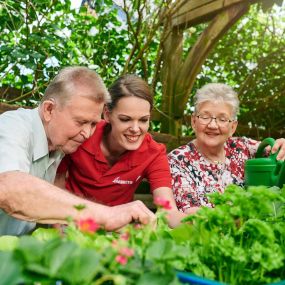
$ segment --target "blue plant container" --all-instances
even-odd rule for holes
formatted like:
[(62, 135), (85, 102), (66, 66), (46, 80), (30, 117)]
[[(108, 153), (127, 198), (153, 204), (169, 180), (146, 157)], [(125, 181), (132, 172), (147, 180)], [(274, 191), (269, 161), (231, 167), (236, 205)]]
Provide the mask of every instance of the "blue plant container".
[(225, 283), (222, 283), (217, 281), (211, 280), (201, 277), (198, 276), (194, 274), (186, 272), (177, 272), (177, 276), (180, 282), (185, 283), (183, 284), (200, 285), (220, 285), (224, 284), (225, 285)]
[[(180, 282), (181, 282), (185, 284), (196, 285), (227, 285), (226, 283), (222, 283), (217, 281), (212, 280), (197, 276), (197, 275), (187, 272), (177, 272), (177, 276)], [(268, 284), (269, 285), (285, 285), (285, 280), (282, 281)]]

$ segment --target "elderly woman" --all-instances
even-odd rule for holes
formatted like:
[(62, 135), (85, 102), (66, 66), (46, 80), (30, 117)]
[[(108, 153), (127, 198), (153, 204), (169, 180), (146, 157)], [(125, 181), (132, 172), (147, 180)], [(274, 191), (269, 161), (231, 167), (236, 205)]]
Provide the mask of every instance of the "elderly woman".
[[(230, 184), (244, 185), (244, 164), (247, 159), (253, 158), (260, 142), (244, 137), (232, 137), (238, 125), (237, 116), (239, 109), (239, 101), (237, 95), (232, 88), (224, 84), (214, 83), (206, 85), (199, 90), (195, 96), (195, 110), (191, 118), (191, 122), (196, 138), (187, 144), (176, 149), (169, 153), (168, 158), (172, 176), (172, 186), (177, 206), (179, 210), (188, 213), (192, 213), (196, 211), (198, 207), (203, 206), (213, 207), (213, 205), (208, 201), (207, 194), (218, 191), (222, 194), (226, 186)], [(272, 154), (280, 148), (277, 159), (284, 160), (285, 156), (285, 139), (278, 139), (272, 149)]]

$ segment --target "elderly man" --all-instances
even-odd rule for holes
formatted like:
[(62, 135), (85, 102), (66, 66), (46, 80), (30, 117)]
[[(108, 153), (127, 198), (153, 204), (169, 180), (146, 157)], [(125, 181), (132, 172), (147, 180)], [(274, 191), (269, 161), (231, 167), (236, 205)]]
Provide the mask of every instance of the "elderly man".
[(135, 219), (143, 223), (147, 223), (154, 218), (154, 214), (150, 211), (139, 201), (134, 202), (114, 207), (108, 207), (85, 200), (71, 194), (53, 185), (57, 167), (64, 154), (71, 154), (94, 132), (96, 125), (100, 120), (104, 104), (109, 100), (109, 94), (100, 77), (93, 71), (85, 67), (67, 67), (60, 72), (49, 85), (38, 108), (30, 110), (20, 109), (2, 114), (0, 118), (0, 210), (0, 234), (19, 235), (29, 232), (35, 227), (35, 223), (65, 223), (68, 216), (76, 219), (78, 214), (74, 206), (83, 203), (87, 208), (80, 214), (82, 218), (92, 217), (107, 230), (115, 230), (125, 225)]

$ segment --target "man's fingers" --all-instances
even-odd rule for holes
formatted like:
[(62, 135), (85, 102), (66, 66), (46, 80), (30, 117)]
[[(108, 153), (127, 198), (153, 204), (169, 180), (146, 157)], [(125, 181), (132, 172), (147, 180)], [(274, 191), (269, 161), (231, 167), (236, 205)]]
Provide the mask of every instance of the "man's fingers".
[(133, 204), (133, 218), (143, 224), (147, 224), (155, 221), (156, 219), (156, 218), (155, 214), (144, 205), (143, 202), (137, 200), (137, 201), (132, 202)]
[(134, 201), (129, 203), (116, 206), (110, 207), (108, 211), (108, 215), (109, 217), (104, 224), (106, 229), (110, 231), (117, 230), (122, 228), (133, 221), (136, 221), (142, 224), (149, 224), (147, 223), (155, 224), (156, 218), (155, 214), (151, 211), (140, 201)]

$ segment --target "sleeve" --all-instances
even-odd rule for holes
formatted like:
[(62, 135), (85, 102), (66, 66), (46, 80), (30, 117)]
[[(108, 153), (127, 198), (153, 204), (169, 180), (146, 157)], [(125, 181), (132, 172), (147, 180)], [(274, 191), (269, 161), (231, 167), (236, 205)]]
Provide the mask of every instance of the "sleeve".
[(0, 153), (0, 172), (10, 171), (17, 170), (25, 172), (30, 172), (31, 162), (32, 164), (31, 140), (29, 124), (18, 118), (8, 112), (8, 114), (3, 114), (0, 118), (0, 146), (1, 144)]
[(162, 144), (158, 145), (157, 153), (152, 161), (149, 165), (146, 172), (147, 174), (147, 178), (150, 184), (150, 187), (151, 191), (152, 191), (160, 187), (166, 187), (171, 188), (171, 178), (170, 171), (168, 163), (166, 151), (166, 147)]
[(250, 138), (244, 137), (243, 138), (245, 145), (245, 147), (248, 149), (250, 158), (254, 158), (257, 151), (258, 147), (260, 143), (260, 141), (254, 140)]
[(168, 154), (168, 159), (172, 180), (172, 189), (177, 207), (180, 210), (184, 211), (192, 207), (200, 207), (202, 202), (204, 203), (202, 204), (208, 206), (206, 199), (204, 202), (204, 193), (206, 188), (207, 178), (206, 170), (202, 170), (198, 158), (193, 153), (192, 149), (186, 145), (178, 148), (174, 150)]
[(172, 180), (171, 179), (172, 189), (176, 191), (173, 191), (176, 193), (181, 186), (182, 184), (183, 179), (181, 178), (184, 176), (184, 172), (179, 161), (176, 156), (175, 151), (168, 154), (168, 161), (170, 169)]

